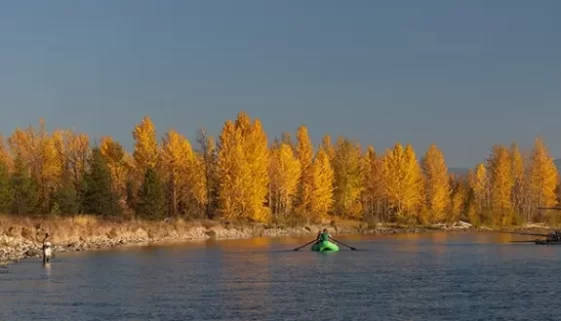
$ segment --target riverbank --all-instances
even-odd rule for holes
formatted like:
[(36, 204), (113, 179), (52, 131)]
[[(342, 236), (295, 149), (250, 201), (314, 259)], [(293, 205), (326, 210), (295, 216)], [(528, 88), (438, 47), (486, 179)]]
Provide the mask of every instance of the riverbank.
[[(28, 257), (41, 257), (42, 241), (46, 233), (50, 233), (50, 239), (54, 247), (54, 253), (73, 251), (83, 251), (147, 243), (151, 244), (212, 239), (238, 239), (256, 237), (306, 236), (315, 237), (317, 231), (326, 227), (332, 235), (351, 234), (374, 234), (413, 233), (433, 231), (494, 231), (489, 228), (474, 228), (469, 223), (460, 222), (453, 224), (440, 224), (428, 226), (401, 226), (393, 224), (371, 224), (355, 221), (333, 221), (320, 225), (304, 225), (297, 227), (288, 227), (279, 225), (247, 224), (212, 221), (185, 221), (180, 219), (155, 222), (151, 221), (104, 220), (85, 215), (67, 218), (34, 219), (30, 218), (18, 218), (0, 215), (0, 267)], [(509, 230), (548, 230), (547, 226), (536, 225), (513, 228)]]

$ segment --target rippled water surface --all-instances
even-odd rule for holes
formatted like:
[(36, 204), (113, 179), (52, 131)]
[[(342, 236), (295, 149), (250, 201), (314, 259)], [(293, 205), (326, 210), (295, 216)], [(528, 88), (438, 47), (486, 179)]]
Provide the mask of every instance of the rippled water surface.
[(489, 233), (429, 233), (425, 234), (337, 238), (360, 250), (355, 252), (342, 247), (340, 252), (324, 254), (309, 251), (309, 247), (296, 252), (290, 250), (306, 243), (308, 239), (259, 239), (228, 241), (213, 241), (175, 245), (137, 247), (82, 253), (59, 254), (50, 265), (44, 267), (39, 259), (25, 260), (0, 272), (0, 320), (244, 320), (479, 320), (561, 320), (561, 246), (548, 246), (508, 242), (521, 236)]

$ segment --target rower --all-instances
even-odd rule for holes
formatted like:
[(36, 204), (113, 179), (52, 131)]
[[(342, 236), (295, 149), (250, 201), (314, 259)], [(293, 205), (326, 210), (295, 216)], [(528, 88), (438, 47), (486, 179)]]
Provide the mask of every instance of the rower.
[(50, 235), (48, 234), (50, 233), (46, 233), (45, 237), (43, 240), (42, 250), (43, 256), (43, 262), (44, 264), (50, 262), (50, 259), (52, 255), (52, 245), (50, 241), (48, 239)]
[(319, 236), (319, 242), (321, 242), (328, 241), (329, 239), (329, 235), (327, 231), (327, 229), (324, 229), (322, 233)]

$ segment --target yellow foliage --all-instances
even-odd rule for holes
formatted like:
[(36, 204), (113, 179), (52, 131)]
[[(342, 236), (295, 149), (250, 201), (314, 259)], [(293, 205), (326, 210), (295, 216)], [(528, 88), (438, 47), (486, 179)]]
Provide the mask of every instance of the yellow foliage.
[(162, 168), (164, 172), (164, 178), (168, 180), (168, 185), (170, 197), (169, 207), (171, 216), (176, 216), (180, 201), (187, 202), (191, 196), (195, 183), (192, 178), (194, 174), (194, 157), (191, 144), (185, 137), (174, 130), (170, 130), (164, 137), (161, 155)]
[(293, 200), (296, 193), (301, 173), (301, 166), (299, 161), (295, 156), (292, 147), (286, 143), (281, 143), (279, 148), (271, 150), (270, 170), (271, 188), (271, 204), (274, 214), (285, 215), (292, 212)]
[(334, 198), (336, 211), (339, 215), (351, 218), (360, 219), (363, 213), (360, 199), (363, 189), (363, 179), (361, 169), (361, 154), (359, 144), (353, 144), (348, 140), (341, 138), (337, 142), (337, 147), (335, 151), (335, 155), (333, 161), (333, 165), (335, 180)]
[(316, 221), (326, 216), (331, 211), (334, 202), (333, 195), (333, 191), (334, 173), (327, 154), (324, 150), (320, 148), (312, 165), (312, 190), (310, 206), (311, 210), (310, 212), (311, 216), (309, 216), (312, 221)]
[(508, 151), (504, 146), (494, 145), (491, 157), (489, 161), (491, 207), (493, 211), (493, 224), (508, 225), (513, 211), (511, 198), (514, 181), (512, 174), (512, 165)]
[[(462, 216), (468, 193), (466, 185), (463, 180), (453, 179), (452, 182), (451, 191), (450, 214), (449, 221), (454, 222), (458, 221)], [(468, 214), (472, 223), (475, 222), (474, 212), (468, 208)]]
[(136, 126), (132, 134), (135, 141), (133, 156), (138, 174), (142, 176), (148, 168), (156, 168), (159, 156), (158, 146), (155, 127), (152, 121), (149, 117), (144, 117), (142, 121)]
[(34, 153), (34, 149), (32, 141), (32, 136), (29, 130), (24, 131), (18, 128), (17, 127), (11, 136), (10, 136), (8, 140), (11, 152), (14, 158), (21, 158), (26, 166), (31, 166), (32, 161), (32, 157)]
[(78, 181), (82, 179), (86, 170), (87, 164), (90, 154), (91, 150), (89, 144), (89, 139), (87, 135), (83, 134), (77, 134), (70, 132), (68, 132), (65, 138), (65, 148), (67, 161), (76, 181)]
[(485, 166), (481, 163), (476, 166), (474, 174), (468, 176), (469, 184), (470, 188), (473, 190), (475, 206), (478, 213), (481, 214), (486, 207), (488, 202), (489, 180), (487, 176), (487, 170)]
[(322, 144), (321, 146), (325, 151), (329, 157), (330, 162), (334, 163), (333, 162), (336, 153), (331, 141), (331, 137), (329, 135), (325, 135), (322, 140)]
[(425, 179), (425, 197), (427, 209), (429, 210), (432, 217), (428, 218), (425, 218), (425, 221), (431, 221), (435, 223), (442, 222), (445, 220), (446, 209), (448, 208), (450, 200), (450, 189), (448, 177), (448, 169), (444, 159), (442, 152), (438, 149), (436, 145), (432, 144), (426, 153), (422, 161), (422, 167)]
[(6, 147), (4, 138), (0, 133), (0, 163), (4, 164), (8, 169), (10, 172), (13, 166), (12, 158), (10, 156), (9, 152)]
[(163, 145), (161, 155), (162, 165), (166, 168), (168, 172), (173, 172), (177, 175), (181, 171), (186, 171), (190, 166), (193, 159), (193, 151), (190, 142), (182, 135), (173, 130), (170, 130), (163, 139)]
[(191, 169), (189, 173), (189, 182), (188, 180), (190, 194), (199, 210), (199, 212), (202, 212), (208, 204), (209, 200), (206, 170), (204, 157), (200, 155), (196, 155), (193, 159), (192, 165)]
[(314, 152), (310, 137), (308, 135), (308, 129), (304, 126), (299, 126), (297, 133), (297, 143), (296, 150), (298, 159), (301, 165), (301, 174), (298, 191), (298, 206), (299, 210), (305, 213), (311, 211), (311, 200), (313, 188), (313, 170), (312, 166), (313, 154)]
[(125, 151), (121, 144), (115, 141), (110, 136), (105, 136), (101, 138), (100, 145), (100, 151), (106, 162), (111, 174), (113, 190), (121, 196), (124, 196), (125, 192), (127, 175), (130, 168), (130, 166), (127, 160), (127, 156)]
[(269, 153), (267, 145), (267, 138), (259, 120), (255, 120), (252, 124), (248, 116), (244, 113), (239, 113), (235, 124), (230, 121), (226, 122), (220, 137), (220, 149), (218, 157), (219, 201), (223, 217), (230, 219), (248, 219), (260, 222), (267, 222), (270, 218), (270, 213), (264, 205), (267, 199), (269, 180), (268, 172), (269, 162)]
[(514, 184), (512, 194), (512, 203), (515, 209), (518, 213), (522, 214), (524, 210), (525, 192), (526, 194), (524, 174), (525, 176), (524, 167), (524, 161), (517, 144), (513, 144), (511, 148), (510, 155), (511, 160), (512, 164), (512, 173)]
[(240, 201), (244, 199), (243, 182), (251, 179), (250, 173), (243, 164), (244, 158), (241, 142), (242, 138), (240, 132), (229, 119), (225, 123), (219, 138), (220, 144), (217, 167), (219, 196), (219, 205), (222, 217), (232, 220), (242, 219), (245, 209), (245, 203)]
[(365, 212), (369, 213), (370, 215), (379, 214), (381, 205), (383, 203), (383, 199), (385, 195), (382, 173), (382, 161), (377, 156), (373, 146), (369, 146), (363, 159), (362, 164), (362, 169), (364, 182), (363, 197)]
[(559, 178), (558, 171), (542, 139), (538, 138), (535, 141), (531, 157), (529, 177), (529, 194), (532, 208), (534, 211), (539, 207), (548, 207), (555, 206), (557, 202), (556, 189), (559, 183)]
[(383, 161), (383, 179), (385, 187), (386, 196), (390, 206), (394, 209), (398, 220), (403, 221), (412, 221), (416, 218), (416, 214), (422, 202), (423, 194), (423, 180), (420, 167), (418, 163), (413, 149), (411, 145), (407, 145), (405, 149), (398, 141), (392, 149), (387, 151)]

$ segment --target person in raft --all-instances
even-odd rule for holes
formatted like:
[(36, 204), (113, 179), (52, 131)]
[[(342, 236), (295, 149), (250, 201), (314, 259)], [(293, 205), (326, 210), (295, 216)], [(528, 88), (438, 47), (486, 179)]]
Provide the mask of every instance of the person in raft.
[(316, 243), (325, 242), (323, 241), (328, 241), (330, 237), (327, 231), (327, 229), (324, 229), (323, 232), (318, 232), (318, 234), (317, 238)]

